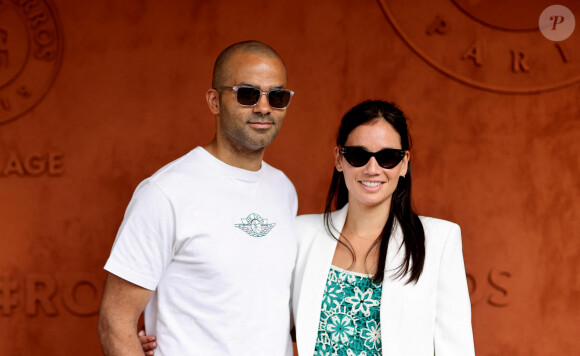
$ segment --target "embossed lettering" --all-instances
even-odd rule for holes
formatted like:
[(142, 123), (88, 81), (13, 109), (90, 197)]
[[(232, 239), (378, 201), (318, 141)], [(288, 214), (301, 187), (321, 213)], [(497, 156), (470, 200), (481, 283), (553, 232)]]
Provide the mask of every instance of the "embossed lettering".
[(56, 37), (54, 32), (48, 29), (44, 29), (39, 31), (34, 34), (34, 41), (38, 46), (34, 54), (37, 59), (41, 59), (51, 61), (55, 58), (55, 50), (50, 47), (55, 41)]
[(556, 30), (556, 26), (564, 22), (564, 17), (562, 16), (550, 16), (550, 21), (553, 21), (553, 25), (551, 30)]
[(95, 279), (91, 279), (83, 278), (84, 279), (74, 280), (70, 279), (66, 281), (63, 289), (63, 293), (62, 297), (64, 306), (73, 314), (80, 316), (88, 316), (95, 315), (98, 313), (100, 302), (100, 288), (98, 287), (101, 283)]
[(27, 14), (31, 11), (32, 7), (36, 6), (38, 4), (38, 0), (13, 0), (14, 3), (22, 7), (23, 7), (25, 13)]
[(462, 57), (463, 60), (471, 59), (476, 64), (474, 65), (481, 66), (483, 63), (481, 45), (480, 41), (477, 41), (466, 51)]
[(482, 278), (472, 273), (467, 272), (466, 275), (468, 290), (472, 307), (479, 305), (485, 305), (497, 308), (507, 307), (510, 303), (510, 295), (508, 291), (510, 282), (511, 275), (509, 272), (495, 269), (490, 269), (485, 280), (482, 283)]
[[(81, 317), (86, 317), (98, 314), (103, 283), (101, 279), (89, 274), (77, 273), (59, 278), (51, 273), (28, 273), (21, 279), (8, 272), (0, 273), (0, 316), (10, 317), (14, 315), (15, 310), (21, 309), (28, 317), (37, 317), (43, 314), (53, 317), (62, 314), (63, 307), (72, 314)], [(63, 302), (59, 306), (59, 301)]]
[(60, 153), (51, 152), (45, 155), (33, 154), (21, 159), (17, 153), (11, 152), (9, 155), (1, 175), (6, 176), (14, 175), (21, 176), (27, 175), (32, 176), (38, 176), (45, 173), (51, 176), (60, 176), (64, 174), (64, 155)]
[(43, 29), (35, 33), (34, 36), (35, 43), (40, 46), (43, 47), (49, 46), (53, 44), (55, 40), (55, 33), (52, 31), (47, 29)]
[(442, 17), (436, 16), (436, 17), (427, 28), (426, 32), (429, 36), (430, 35), (436, 32), (440, 34), (442, 34), (446, 33), (448, 29), (446, 21), (441, 18)]
[(51, 48), (45, 47), (41, 47), (36, 50), (34, 54), (36, 58), (40, 60), (53, 61), (56, 57), (56, 52)]
[(527, 63), (525, 54), (522, 52), (511, 50), (512, 58), (512, 71), (516, 73), (520, 72), (526, 72), (526, 73), (530, 71), (530, 67)]
[[(3, 0), (4, 5), (9, 3), (8, 10), (17, 17), (6, 24), (0, 19), (0, 76), (5, 83), (1, 84), (0, 103), (0, 126), (22, 116), (43, 99), (54, 84), (54, 79), (60, 69), (63, 50), (62, 41), (61, 25), (58, 16), (58, 12), (50, 0)], [(5, 158), (1, 156), (0, 167), (0, 179), (4, 168)], [(16, 24), (15, 19), (20, 19), (21, 25), (11, 26)], [(0, 12), (4, 14), (5, 6), (1, 6)], [(1, 19), (6, 16), (0, 15)]]
[(11, 274), (7, 273), (2, 273), (0, 276), (0, 308), (2, 311), (2, 315), (7, 316), (12, 316), (12, 309), (18, 306), (19, 302), (15, 294), (19, 289), (19, 283), (13, 279)]
[(32, 155), (27, 158), (29, 159), (24, 160), (24, 168), (26, 172), (27, 173), (32, 176), (37, 176), (43, 173), (45, 170), (47, 164), (45, 158), (41, 156), (33, 155)]
[(56, 316), (58, 313), (56, 308), (51, 300), (56, 293), (56, 282), (50, 275), (42, 274), (29, 274), (26, 279), (26, 289), (25, 308), (27, 316), (34, 316), (38, 315), (38, 308), (40, 305), (48, 316)]
[(503, 295), (501, 298), (503, 300), (498, 300), (498, 298), (493, 298), (495, 297), (490, 293), (487, 299), (487, 303), (495, 307), (505, 307), (509, 305), (509, 301), (507, 300), (508, 294), (508, 290), (498, 284), (497, 280), (500, 276), (508, 278), (512, 277), (510, 273), (505, 271), (501, 271), (496, 273), (493, 269), (489, 271), (488, 277), (488, 281), (491, 287), (498, 291)]
[(33, 13), (32, 9), (38, 5), (38, 0), (13, 0), (14, 3), (22, 7), (24, 12), (30, 22), (30, 28), (34, 30), (33, 37), (34, 43), (39, 47), (34, 50), (34, 55), (36, 59), (51, 61), (55, 59), (56, 55), (55, 50), (48, 47), (55, 43), (56, 39), (56, 35), (53, 29), (44, 28), (37, 30), (41, 24), (50, 22), (51, 18), (46, 12), (46, 10), (41, 8)]
[(562, 59), (564, 63), (568, 63), (568, 54), (569, 54), (567, 50), (561, 45), (557, 43), (555, 45), (559, 52)]
[(32, 25), (31, 25), (33, 29), (36, 29), (40, 24), (48, 22), (50, 20), (49, 18), (44, 11), (41, 11), (27, 17), (32, 23)]
[(63, 163), (64, 156), (63, 154), (53, 153), (49, 153), (48, 158), (48, 174), (54, 176), (59, 176), (63, 174), (64, 172), (64, 161)]
[(9, 176), (13, 174), (15, 174), (19, 176), (23, 176), (24, 174), (24, 169), (17, 154), (16, 154), (12, 152), (9, 156), (7, 162), (4, 169), (2, 173), (3, 176)]

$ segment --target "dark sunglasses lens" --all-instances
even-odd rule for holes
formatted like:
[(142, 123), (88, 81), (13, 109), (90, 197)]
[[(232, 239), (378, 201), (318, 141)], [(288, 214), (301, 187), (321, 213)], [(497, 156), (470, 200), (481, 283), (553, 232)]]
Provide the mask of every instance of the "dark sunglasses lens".
[(239, 87), (237, 91), (237, 98), (238, 102), (242, 105), (251, 106), (255, 105), (258, 101), (260, 96), (260, 91), (254, 88), (244, 87)]
[(361, 148), (357, 147), (349, 147), (344, 150), (344, 156), (348, 163), (355, 167), (360, 167), (365, 165), (369, 160), (371, 156), (370, 153)]
[(276, 108), (284, 108), (288, 106), (291, 97), (290, 92), (291, 91), (285, 90), (273, 90), (269, 92), (268, 97), (269, 103), (271, 107)]
[(401, 151), (397, 150), (388, 149), (384, 149), (383, 151), (377, 152), (375, 156), (379, 165), (385, 168), (389, 169), (394, 167), (398, 165), (398, 163), (402, 160), (402, 156)]

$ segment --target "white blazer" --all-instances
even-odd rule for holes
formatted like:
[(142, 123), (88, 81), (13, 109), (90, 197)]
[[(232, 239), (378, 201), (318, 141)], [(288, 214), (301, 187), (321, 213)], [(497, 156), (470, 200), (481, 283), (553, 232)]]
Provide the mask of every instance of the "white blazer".
[[(396, 226), (388, 248), (381, 300), (380, 317), (383, 354), (387, 356), (434, 356), (468, 356), (475, 355), (471, 321), (471, 310), (462, 252), (460, 229), (458, 225), (447, 221), (426, 217), (420, 217), (425, 233), (426, 256), (423, 272), (418, 282), (406, 284), (407, 276), (400, 280), (391, 276), (404, 259), (404, 247), (399, 248), (402, 242), (402, 230)], [(296, 226), (299, 248), (294, 277), (292, 308), (296, 329), (297, 348), (300, 356), (314, 356), (322, 301), (327, 278), (337, 243), (324, 229), (323, 214), (298, 216)], [(342, 209), (332, 213), (332, 222), (338, 231), (342, 231), (348, 210), (348, 204)]]

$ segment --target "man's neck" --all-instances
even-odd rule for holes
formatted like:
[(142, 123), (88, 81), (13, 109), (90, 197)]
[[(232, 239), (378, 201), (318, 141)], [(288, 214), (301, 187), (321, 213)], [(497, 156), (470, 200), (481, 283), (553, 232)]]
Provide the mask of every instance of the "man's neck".
[(228, 145), (221, 144), (214, 138), (211, 142), (203, 147), (208, 152), (218, 159), (231, 166), (251, 171), (257, 171), (261, 168), (264, 152), (264, 148), (254, 151), (239, 148)]

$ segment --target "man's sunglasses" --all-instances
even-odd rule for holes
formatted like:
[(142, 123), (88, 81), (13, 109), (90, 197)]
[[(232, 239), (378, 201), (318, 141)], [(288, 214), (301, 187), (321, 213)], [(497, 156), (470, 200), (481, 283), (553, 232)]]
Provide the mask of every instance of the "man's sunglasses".
[(376, 161), (382, 168), (389, 169), (393, 168), (399, 164), (404, 157), (406, 151), (402, 149), (396, 149), (388, 148), (375, 152), (370, 152), (361, 147), (355, 146), (348, 146), (341, 149), (342, 154), (348, 163), (354, 167), (361, 167), (367, 164), (371, 157), (375, 157)]
[(274, 88), (264, 91), (256, 87), (247, 85), (240, 85), (236, 86), (218, 86), (213, 89), (231, 89), (235, 92), (238, 103), (243, 106), (252, 107), (256, 105), (262, 95), (267, 95), (269, 105), (275, 109), (283, 109), (287, 108), (294, 93), (292, 90), (280, 88)]

